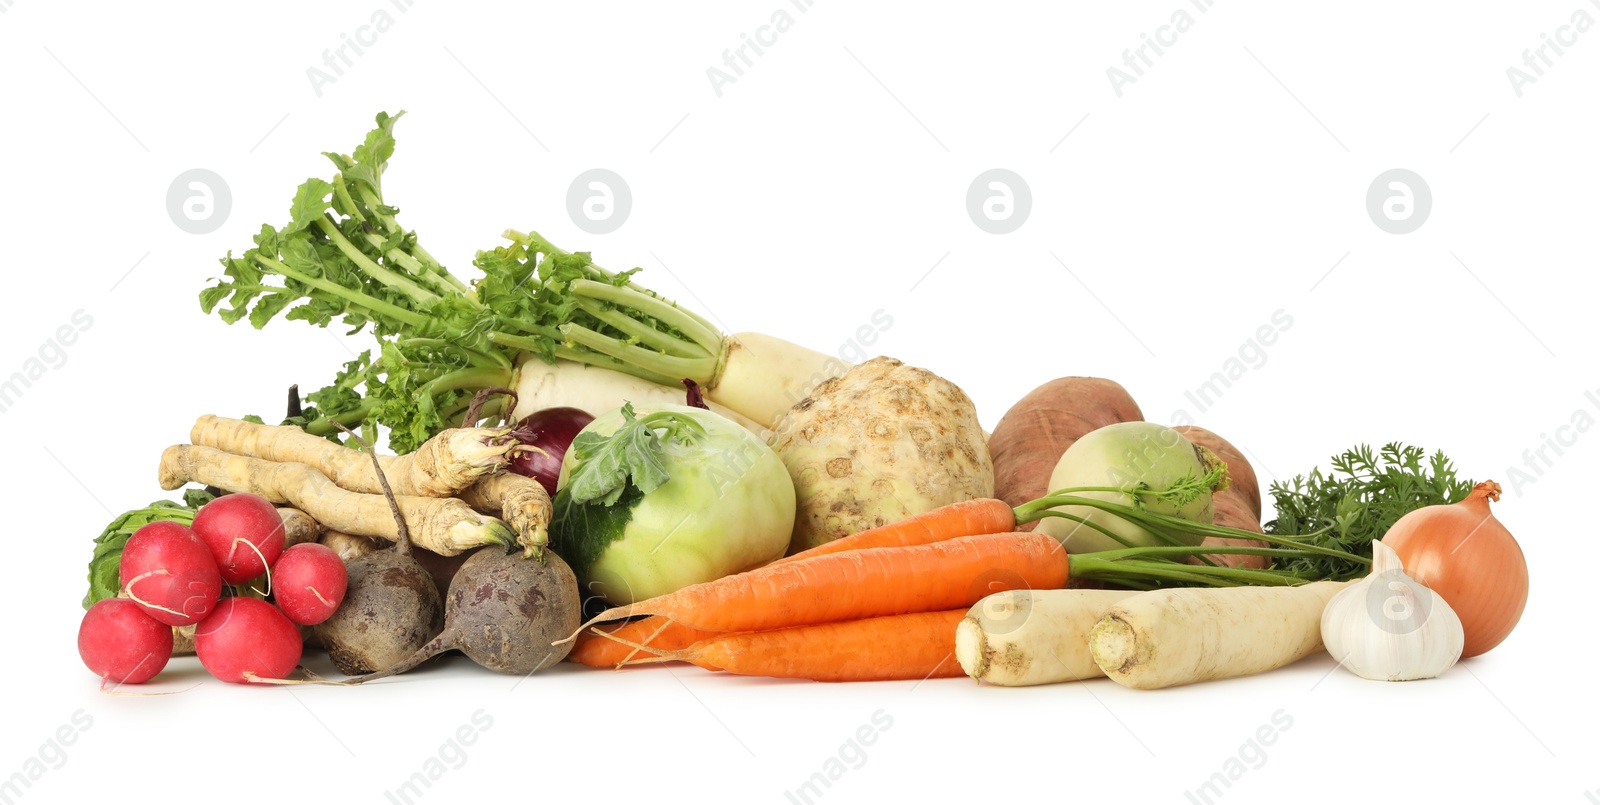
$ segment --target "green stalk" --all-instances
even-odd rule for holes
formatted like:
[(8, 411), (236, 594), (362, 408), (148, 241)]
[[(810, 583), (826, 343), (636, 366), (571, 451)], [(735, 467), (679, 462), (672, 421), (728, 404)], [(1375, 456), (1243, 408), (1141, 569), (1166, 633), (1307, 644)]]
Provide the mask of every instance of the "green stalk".
[(649, 326), (633, 318), (590, 299), (580, 299), (579, 307), (609, 325), (640, 342), (658, 349), (667, 354), (687, 358), (712, 357), (700, 348), (698, 344), (687, 344), (683, 341)]
[(723, 336), (713, 328), (706, 327), (686, 310), (652, 295), (627, 288), (589, 280), (575, 280), (568, 288), (574, 296), (596, 299), (645, 314), (683, 333), (709, 355), (719, 355), (723, 347)]
[(1300, 542), (1296, 540), (1237, 529), (1196, 522), (1105, 501), (1069, 495), (1049, 495), (1021, 505), (1015, 511), (1018, 523), (1028, 522), (1042, 516), (1045, 511), (1058, 506), (1075, 505), (1087, 506), (1114, 514), (1148, 529), (1167, 528), (1176, 532), (1196, 536), (1262, 541), (1363, 564), (1370, 564), (1371, 560), (1345, 552)]
[(639, 347), (625, 344), (580, 325), (569, 323), (561, 326), (560, 330), (570, 340), (596, 351), (637, 367), (642, 371), (669, 378), (690, 378), (706, 386), (718, 363), (715, 358), (693, 359), (679, 358)]
[[(418, 243), (413, 246), (414, 255), (428, 270), (442, 278), (447, 283), (465, 296), (471, 296), (469, 287), (456, 277)], [(358, 185), (358, 191), (369, 208), (384, 227), (392, 233), (403, 232), (394, 216), (379, 212), (377, 208), (383, 205), (383, 201), (364, 185)]]
[(429, 319), (425, 316), (321, 278), (304, 274), (275, 259), (264, 256), (257, 252), (254, 256), (257, 263), (265, 269), (342, 298), (369, 311), (401, 321), (414, 327), (423, 327)]
[(373, 261), (343, 235), (328, 215), (324, 215), (315, 221), (316, 225), (334, 244), (342, 252), (367, 274), (385, 286), (399, 290), (419, 304), (426, 304), (437, 301), (440, 296), (418, 285), (409, 279)]

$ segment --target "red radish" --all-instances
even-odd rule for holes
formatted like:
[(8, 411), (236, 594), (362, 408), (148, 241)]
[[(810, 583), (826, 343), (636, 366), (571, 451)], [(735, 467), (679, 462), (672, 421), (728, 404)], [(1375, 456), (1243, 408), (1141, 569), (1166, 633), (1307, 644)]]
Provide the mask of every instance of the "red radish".
[(108, 598), (95, 603), (85, 614), (80, 626), (78, 645), (80, 656), (91, 671), (105, 680), (119, 683), (138, 684), (151, 679), (165, 667), (173, 652), (173, 631), (169, 626), (150, 617), (140, 605), (129, 599)]
[(156, 521), (141, 527), (129, 538), (118, 564), (123, 592), (152, 618), (170, 626), (184, 626), (197, 623), (208, 615), (216, 604), (221, 592), (222, 581), (215, 560), (205, 542), (186, 526), (172, 521)]
[(201, 507), (195, 516), (192, 529), (209, 546), (224, 580), (231, 584), (242, 584), (266, 572), (283, 552), (285, 545), (285, 531), (283, 521), (275, 506), (263, 497), (250, 494), (229, 494), (217, 498)]
[(287, 548), (273, 567), (274, 598), (285, 615), (292, 622), (303, 625), (314, 625), (324, 621), (334, 613), (344, 599), (348, 578), (344, 563), (332, 549), (317, 543), (306, 543)]
[(232, 597), (223, 601), (211, 615), (196, 627), (194, 640), (196, 653), (202, 665), (215, 677), (225, 682), (240, 683), (284, 679), (298, 664), (302, 654), (302, 638), (298, 628), (274, 606), (262, 600), (245, 597)]

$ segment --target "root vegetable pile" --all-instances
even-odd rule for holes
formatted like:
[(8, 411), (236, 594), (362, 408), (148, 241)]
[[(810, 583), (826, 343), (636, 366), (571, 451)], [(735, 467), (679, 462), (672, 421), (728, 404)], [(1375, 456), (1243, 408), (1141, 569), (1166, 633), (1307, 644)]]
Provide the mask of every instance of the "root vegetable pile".
[[(1027, 686), (1074, 681), (1156, 689), (1267, 672), (1341, 645), (1341, 665), (1370, 680), (1422, 680), (1505, 643), (1528, 600), (1528, 561), (1495, 511), (1500, 486), (1461, 479), (1447, 457), (1398, 443), (1349, 449), (1324, 468), (1270, 484), (1268, 517), (1249, 451), (1200, 426), (1150, 423), (1126, 388), (1106, 378), (1057, 377), (1017, 400), (986, 438), (973, 399), (948, 379), (883, 355), (851, 364), (764, 334), (734, 334), (634, 281), (639, 269), (613, 273), (533, 232), (510, 230), (472, 261), (482, 276), (464, 282), (424, 247), (384, 190), (399, 115), (385, 115), (350, 154), (326, 153), (334, 173), (299, 185), (282, 226), (263, 226), (200, 295), (201, 310), (226, 322), (292, 320), (370, 333), (376, 342), (303, 400), (293, 385), (282, 424), (206, 414), (160, 456), (157, 479), (163, 489), (200, 486), (117, 517), (94, 541), (78, 654), (104, 688), (156, 681), (188, 649), (215, 678), (237, 684), (356, 684), (402, 675), (452, 650), (490, 671), (525, 676), (560, 663), (615, 668), (686, 662), (709, 672), (842, 682), (968, 676), (987, 685)], [(1369, 598), (1388, 589), (1410, 603), (1406, 643), (1374, 622)], [(300, 666), (308, 646), (351, 680), (324, 680)]]

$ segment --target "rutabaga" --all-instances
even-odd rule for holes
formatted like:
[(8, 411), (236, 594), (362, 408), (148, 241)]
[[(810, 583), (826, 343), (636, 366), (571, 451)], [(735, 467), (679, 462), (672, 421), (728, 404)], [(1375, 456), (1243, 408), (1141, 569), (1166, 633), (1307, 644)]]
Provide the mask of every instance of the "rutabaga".
[(1381, 540), (1372, 542), (1373, 558), (1371, 574), (1335, 595), (1323, 612), (1321, 623), (1322, 638), (1331, 655), (1353, 673), (1370, 680), (1401, 681), (1432, 678), (1444, 673), (1460, 659), (1464, 645), (1464, 632), (1460, 619), (1444, 599), (1406, 574), (1398, 554)]
[(637, 413), (631, 404), (600, 416), (577, 436), (564, 460), (552, 527), (552, 549), (572, 566), (587, 594), (597, 594), (613, 604), (626, 605), (764, 565), (784, 555), (795, 516), (795, 489), (779, 457), (751, 433), (730, 420), (706, 410), (676, 405), (641, 406)]

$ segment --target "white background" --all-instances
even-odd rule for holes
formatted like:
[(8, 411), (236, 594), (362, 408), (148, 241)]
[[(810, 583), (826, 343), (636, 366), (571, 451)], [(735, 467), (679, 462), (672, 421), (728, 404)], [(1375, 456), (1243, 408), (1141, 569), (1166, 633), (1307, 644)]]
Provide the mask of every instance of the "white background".
[[(11, 526), (0, 589), (9, 624), (0, 778), (20, 770), (78, 710), (93, 722), (24, 795), (25, 802), (276, 796), (380, 803), (480, 709), (493, 723), (424, 797), (442, 803), (495, 792), (522, 800), (782, 802), (880, 710), (893, 722), (819, 802), (1000, 800), (1182, 802), (1279, 711), (1292, 722), (1220, 802), (1347, 799), (1580, 802), (1598, 788), (1591, 511), (1600, 433), (1575, 431), (1536, 481), (1512, 489), (1506, 472), (1574, 417), (1597, 417), (1595, 360), (1596, 97), (1600, 32), (1586, 31), (1519, 98), (1505, 72), (1589, 0), (1538, 0), (1481, 12), (1450, 4), (1282, 4), (1221, 0), (1203, 14), (1183, 0), (1066, 9), (1058, 4), (857, 4), (820, 0), (803, 15), (783, 0), (717, 4), (483, 5), (420, 0), (402, 14), (386, 0), (257, 4), (0, 1), (0, 205), (6, 306), (0, 376), (18, 370), (80, 308), (94, 319), (65, 357), (1, 414)], [(1364, 683), (1319, 657), (1262, 677), (1149, 693), (1101, 682), (1009, 691), (960, 680), (834, 685), (728, 678), (676, 666), (613, 674), (563, 667), (518, 683), (456, 660), (371, 688), (247, 689), (209, 681), (192, 658), (173, 662), (153, 698), (102, 696), (74, 648), (90, 540), (113, 514), (157, 498), (155, 460), (202, 413), (276, 413), (289, 382), (316, 388), (348, 355), (338, 336), (286, 321), (258, 332), (201, 315), (195, 297), (226, 250), (243, 251), (260, 222), (280, 223), (298, 182), (331, 173), (319, 151), (352, 149), (379, 110), (409, 109), (385, 189), (432, 252), (462, 275), (504, 227), (533, 228), (616, 269), (642, 264), (646, 284), (726, 323), (836, 352), (880, 308), (894, 323), (870, 349), (936, 370), (968, 390), (989, 427), (1027, 390), (1057, 375), (1105, 375), (1127, 386), (1150, 419), (1171, 423), (1181, 410), (1253, 452), (1263, 482), (1305, 471), (1351, 443), (1402, 440), (1448, 451), (1471, 477), (1508, 483), (1497, 512), (1523, 543), (1534, 581), (1523, 625), (1498, 649), (1428, 683)], [(1369, 220), (1364, 195), (1377, 173), (1398, 166), (1421, 174), (1433, 190), (1433, 212), (1417, 232), (1392, 236)], [(582, 233), (565, 211), (567, 184), (595, 166), (617, 171), (633, 192), (632, 217), (608, 236)], [(1032, 214), (1014, 234), (987, 235), (965, 213), (968, 183), (994, 166), (1017, 171), (1032, 188)], [(186, 234), (167, 216), (167, 186), (189, 168), (215, 170), (232, 190), (232, 213), (212, 234)], [(1280, 309), (1294, 320), (1265, 358), (1203, 413), (1186, 398)], [(783, 6), (796, 22), (718, 98), (705, 72)], [(1119, 98), (1105, 72), (1182, 6), (1195, 21)], [(382, 7), (395, 21), (319, 98), (306, 72)]]

